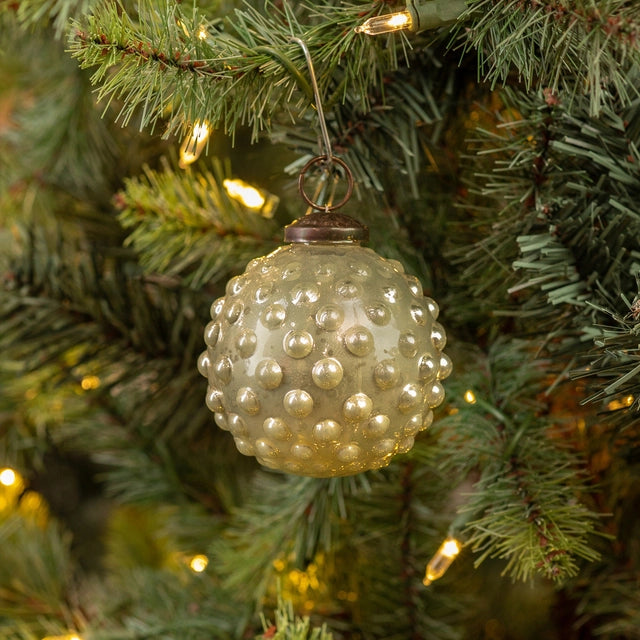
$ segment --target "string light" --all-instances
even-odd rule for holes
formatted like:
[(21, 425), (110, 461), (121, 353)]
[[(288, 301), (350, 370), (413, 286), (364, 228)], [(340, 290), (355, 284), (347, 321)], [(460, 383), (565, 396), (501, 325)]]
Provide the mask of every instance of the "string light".
[(460, 552), (461, 546), (458, 540), (449, 535), (443, 542), (437, 551), (428, 563), (423, 581), (424, 586), (428, 586), (434, 581), (443, 576)]
[(194, 124), (190, 134), (186, 137), (181, 146), (180, 151), (179, 167), (183, 169), (197, 160), (201, 154), (210, 136), (210, 128), (207, 122), (202, 122), (196, 121)]
[(361, 25), (355, 28), (355, 33), (363, 33), (371, 36), (380, 35), (400, 30), (411, 30), (413, 25), (412, 14), (408, 11), (403, 11), (385, 15), (371, 17)]
[(402, 30), (417, 32), (453, 24), (467, 8), (466, 0), (407, 0), (406, 10), (385, 15), (373, 16), (355, 28), (355, 32), (373, 36)]
[(13, 510), (18, 503), (25, 487), (25, 483), (21, 475), (15, 470), (8, 467), (0, 469), (0, 512), (7, 510)]
[(0, 483), (5, 486), (8, 487), (15, 485), (18, 481), (19, 476), (17, 474), (13, 469), (9, 468), (4, 468), (0, 473)]
[(621, 409), (628, 407), (632, 405), (634, 401), (634, 395), (629, 395), (620, 399), (616, 399), (611, 401), (607, 404), (607, 408), (609, 411), (613, 411)]
[(55, 636), (47, 636), (41, 639), (43, 640), (82, 640), (81, 636), (75, 633), (66, 634)]
[(269, 218), (273, 217), (274, 212), (279, 202), (279, 198), (273, 194), (269, 194), (262, 190), (258, 189), (239, 179), (224, 179), (223, 186), (230, 197), (240, 202), (245, 206), (260, 213), (264, 217)]
[(224, 179), (223, 185), (230, 196), (231, 197), (238, 200), (248, 207), (255, 209), (259, 209), (264, 205), (265, 199), (257, 189), (238, 179)]
[(89, 375), (83, 377), (80, 384), (83, 390), (90, 390), (97, 389), (100, 385), (100, 378), (94, 375)]
[(467, 403), (471, 404), (475, 404), (476, 402), (476, 398), (475, 394), (472, 390), (468, 389), (464, 394), (464, 399)]
[(205, 570), (208, 565), (209, 560), (206, 555), (199, 554), (190, 559), (189, 565), (192, 570), (197, 573), (201, 573)]
[[(197, 32), (197, 37), (202, 40), (206, 39), (209, 35), (209, 34), (204, 25), (200, 25)], [(177, 23), (182, 29), (185, 35), (189, 38), (191, 37), (191, 33), (184, 22), (178, 19)]]

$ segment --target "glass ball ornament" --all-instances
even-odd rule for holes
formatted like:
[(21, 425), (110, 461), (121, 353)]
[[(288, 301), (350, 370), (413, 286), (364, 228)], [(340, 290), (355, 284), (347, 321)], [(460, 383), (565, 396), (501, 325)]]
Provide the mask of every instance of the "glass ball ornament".
[(445, 330), (438, 322), (438, 304), (424, 295), (419, 279), (406, 273), (398, 261), (385, 259), (359, 243), (367, 237), (367, 229), (348, 216), (313, 212), (286, 228), (284, 239), (290, 243), (250, 262), (244, 273), (229, 280), (225, 296), (214, 301), (204, 336), (206, 348), (198, 360), (198, 369), (208, 380), (206, 403), (220, 428), (230, 431), (241, 454), (255, 457), (263, 466), (299, 475), (317, 477), (344, 476), (386, 466), (394, 455), (410, 451), (417, 433), (431, 426), (433, 410), (445, 400), (442, 382), (451, 372), (451, 360), (442, 352), (446, 342)]

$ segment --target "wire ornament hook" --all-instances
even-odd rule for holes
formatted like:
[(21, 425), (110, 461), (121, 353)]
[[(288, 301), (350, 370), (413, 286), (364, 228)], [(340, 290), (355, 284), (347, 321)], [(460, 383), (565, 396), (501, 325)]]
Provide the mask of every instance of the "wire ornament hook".
[(308, 47), (304, 41), (297, 37), (292, 37), (291, 41), (296, 43), (302, 48), (308, 68), (314, 95), (315, 106), (318, 113), (319, 121), (324, 147), (324, 155), (329, 161), (332, 157), (332, 153), (330, 140), (322, 105), (317, 81), (313, 64)]
[[(290, 37), (291, 41), (296, 43), (302, 48), (308, 68), (314, 96), (315, 105), (318, 116), (321, 134), (320, 148), (322, 155), (311, 158), (301, 170), (298, 179), (298, 189), (303, 200), (313, 209), (329, 212), (341, 208), (351, 197), (353, 190), (354, 182), (353, 175), (347, 164), (341, 159), (333, 155), (328, 130), (320, 97), (319, 89), (311, 56), (306, 43), (298, 37)], [(343, 169), (347, 182), (347, 189), (344, 197), (336, 204), (328, 203), (324, 205), (320, 205), (309, 197), (304, 190), (306, 173), (315, 165), (323, 167), (327, 175), (331, 173), (332, 168), (337, 165)]]

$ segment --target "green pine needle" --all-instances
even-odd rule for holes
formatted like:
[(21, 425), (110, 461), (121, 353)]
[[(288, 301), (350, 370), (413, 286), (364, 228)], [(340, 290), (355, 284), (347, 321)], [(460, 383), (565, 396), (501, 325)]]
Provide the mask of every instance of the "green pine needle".
[(553, 94), (560, 94), (568, 103), (575, 97), (587, 96), (590, 115), (595, 115), (617, 100), (626, 105), (639, 96), (633, 83), (629, 82), (629, 74), (636, 75), (640, 57), (640, 41), (637, 36), (640, 26), (640, 8), (636, 3), (625, 0), (576, 0), (568, 3), (557, 0), (508, 0), (497, 2), (490, 0), (469, 0), (469, 12), (474, 18), (472, 24), (461, 24), (460, 31), (464, 28), (465, 48), (477, 48), (481, 75), (495, 84), (505, 83), (514, 69), (527, 91), (543, 88)]

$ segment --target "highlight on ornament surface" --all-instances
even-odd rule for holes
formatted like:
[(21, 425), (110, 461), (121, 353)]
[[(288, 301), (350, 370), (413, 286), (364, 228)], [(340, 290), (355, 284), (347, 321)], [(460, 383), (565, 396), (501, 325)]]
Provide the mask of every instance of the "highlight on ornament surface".
[(373, 36), (404, 30), (412, 32), (417, 32), (449, 25), (455, 23), (468, 6), (464, 0), (408, 0), (405, 10), (384, 15), (373, 16), (355, 28), (355, 32)]
[(437, 551), (428, 563), (423, 581), (424, 586), (428, 586), (434, 581), (441, 578), (459, 554), (461, 550), (461, 545), (459, 541), (450, 535), (443, 542)]
[[(452, 362), (443, 352), (446, 341), (445, 329), (438, 322), (439, 308), (435, 301), (423, 295), (423, 288), (417, 277), (406, 274), (401, 263), (384, 258), (360, 244), (368, 239), (368, 229), (352, 218), (334, 212), (345, 203), (352, 191), (353, 177), (345, 162), (333, 157), (308, 50), (302, 41), (294, 39), (302, 46), (309, 65), (323, 135), (325, 155), (310, 159), (299, 175), (299, 190), (304, 201), (317, 211), (295, 221), (284, 230), (287, 245), (249, 263), (244, 273), (229, 280), (225, 296), (213, 301), (205, 334), (206, 350), (199, 356), (198, 369), (208, 381), (206, 401), (219, 427), (230, 432), (239, 451), (270, 468), (306, 476), (321, 477), (344, 476), (386, 466), (395, 454), (409, 452), (418, 433), (431, 425), (434, 409), (443, 402), (445, 393), (441, 381), (451, 373)], [(305, 176), (310, 167), (332, 172), (339, 167), (348, 181), (347, 194), (338, 204), (316, 202), (304, 192)]]

